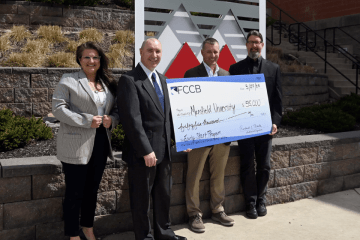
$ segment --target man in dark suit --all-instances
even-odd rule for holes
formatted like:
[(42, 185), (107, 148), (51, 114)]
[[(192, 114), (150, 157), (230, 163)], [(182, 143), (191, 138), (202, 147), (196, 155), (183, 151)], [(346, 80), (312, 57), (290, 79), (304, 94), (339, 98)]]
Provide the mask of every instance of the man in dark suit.
[[(261, 51), (264, 45), (262, 35), (258, 31), (254, 30), (249, 32), (246, 45), (248, 52), (247, 58), (235, 64), (231, 65), (229, 71), (231, 75), (254, 74), (264, 74), (269, 102), (272, 122), (272, 132), (268, 135), (264, 135), (237, 141), (240, 152), (240, 170), (241, 182), (245, 198), (246, 208), (246, 213), (249, 218), (255, 219), (259, 216), (264, 216), (267, 214), (266, 203), (266, 197), (267, 185), (270, 174), (270, 157), (272, 146), (272, 136), (276, 133), (282, 117), (282, 95), (280, 73), (280, 69), (278, 65), (266, 60), (261, 57)], [(255, 175), (254, 157), (254, 153), (256, 158), (256, 173)]]
[[(199, 184), (207, 157), (209, 157), (211, 179), (210, 190), (211, 196), (210, 205), (212, 212), (212, 219), (219, 222), (224, 225), (231, 226), (234, 224), (234, 220), (227, 216), (224, 211), (223, 203), (225, 199), (224, 177), (225, 173), (225, 169), (228, 158), (230, 147), (230, 143), (220, 144), (194, 149), (188, 153), (188, 166), (186, 184), (186, 198), (187, 210), (189, 217), (189, 221), (190, 229), (196, 232), (205, 232), (205, 227), (202, 221), (202, 212), (200, 209), (199, 188)], [(218, 40), (212, 38), (207, 38), (203, 43), (201, 53), (203, 57), (203, 63), (189, 70), (185, 73), (184, 78), (195, 77), (212, 77), (229, 75), (229, 73), (217, 65), (217, 61), (220, 53)]]
[[(171, 188), (172, 184), (171, 171), (170, 140), (173, 135), (172, 122), (170, 111), (170, 105), (165, 76), (154, 70), (161, 60), (162, 52), (161, 42), (154, 38), (150, 38), (143, 42), (140, 50), (141, 62), (131, 71), (121, 76), (118, 83), (117, 100), (119, 114), (122, 125), (125, 132), (125, 137), (123, 149), (123, 160), (128, 163), (128, 172), (130, 196), (133, 223), (136, 240), (152, 239), (161, 240), (186, 240), (186, 237), (176, 236), (170, 228), (170, 220), (169, 215)], [(154, 237), (151, 232), (151, 226), (149, 217), (150, 213), (150, 197), (152, 197), (153, 203), (153, 219)]]

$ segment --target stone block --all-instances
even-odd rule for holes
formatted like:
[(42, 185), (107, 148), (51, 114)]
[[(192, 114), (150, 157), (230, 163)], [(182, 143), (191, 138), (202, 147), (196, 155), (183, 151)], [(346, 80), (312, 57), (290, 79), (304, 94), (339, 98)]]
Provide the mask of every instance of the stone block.
[[(123, 189), (128, 189), (127, 179), (127, 171), (124, 171), (124, 169), (119, 169), (111, 168), (109, 169), (105, 169), (100, 185), (99, 190), (99, 192), (113, 191)], [(127, 185), (127, 187), (124, 187), (124, 185)]]
[(238, 156), (232, 156), (234, 157), (229, 157), (227, 163), (225, 170), (225, 176), (238, 175), (240, 174), (240, 157)]
[[(42, 117), (46, 116), (50, 113), (52, 112), (52, 103), (50, 102), (45, 102), (41, 103), (33, 103), (33, 110), (32, 115), (34, 115), (36, 117)], [(49, 97), (47, 95), (43, 97), (47, 97), (45, 98)], [(48, 100), (47, 98), (46, 101)]]
[(131, 211), (130, 200), (129, 194), (129, 190), (116, 190), (116, 197), (117, 201), (116, 208), (116, 212), (129, 212)]
[(170, 216), (171, 224), (173, 225), (180, 224), (185, 222), (187, 217), (186, 205), (179, 205), (175, 206), (171, 206), (170, 209)]
[(42, 7), (40, 6), (29, 6), (19, 5), (18, 8), (18, 14), (23, 15), (41, 15), (43, 11), (42, 12)]
[(210, 180), (203, 180), (205, 181), (200, 181), (199, 192), (199, 196), (200, 200), (206, 200), (210, 199)]
[(304, 172), (305, 170), (304, 177), (304, 182), (307, 182), (312, 181), (325, 179), (330, 177), (331, 169), (330, 164), (328, 163), (319, 163), (315, 164), (305, 165), (305, 167)]
[(64, 174), (49, 174), (47, 175), (33, 175), (32, 178), (32, 191), (33, 199), (41, 199), (57, 197), (63, 197), (65, 194), (65, 181)]
[(349, 176), (344, 176), (344, 190), (358, 188), (360, 187), (360, 174), (358, 173), (359, 174), (347, 175)]
[(53, 74), (57, 74), (61, 75), (67, 73), (77, 72), (80, 71), (80, 68), (47, 68), (47, 72), (44, 73)]
[(295, 167), (280, 169), (275, 170), (275, 187), (279, 187), (284, 186), (295, 184), (302, 182), (303, 182), (304, 170), (304, 166), (297, 166), (299, 167)]
[(242, 191), (240, 179), (240, 175), (235, 175), (231, 176), (226, 176), (224, 180), (225, 192), (226, 196), (238, 194), (242, 193)]
[(343, 154), (344, 156), (343, 150), (343, 146), (341, 145), (332, 145), (330, 146), (320, 146), (319, 149), (318, 158), (317, 162), (328, 162), (335, 161), (343, 159)]
[(28, 117), (32, 116), (32, 104), (30, 103), (13, 103), (1, 104), (0, 102), (0, 109), (7, 108), (11, 110), (17, 116), (21, 116)]
[(336, 192), (344, 190), (343, 189), (344, 181), (344, 177), (339, 177), (335, 178), (332, 178), (323, 180), (319, 180), (318, 185), (318, 195), (322, 195)]
[(3, 73), (6, 73), (11, 74), (12, 72), (12, 67), (0, 67), (0, 78), (1, 78)]
[(63, 8), (63, 17), (68, 18), (82, 18), (83, 14), (82, 11), (81, 11), (77, 9), (67, 8)]
[(359, 159), (351, 159), (347, 160), (343, 160), (331, 162), (330, 167), (331, 165), (331, 177), (336, 177), (354, 174), (354, 173), (358, 173), (359, 169)]
[(271, 205), (281, 203), (289, 202), (290, 196), (290, 186), (286, 186), (284, 187), (280, 187), (268, 189), (266, 196), (267, 200), (267, 205)]
[(0, 14), (16, 14), (17, 12), (17, 5), (15, 4), (10, 5), (8, 4), (1, 4), (0, 10)]
[(99, 236), (108, 235), (118, 232), (122, 232), (129, 231), (133, 230), (133, 224), (131, 212), (127, 212), (123, 213), (120, 213), (108, 215), (96, 216), (94, 222), (94, 233)]
[(0, 23), (7, 24), (16, 24), (29, 25), (30, 21), (29, 20), (29, 16), (27, 15), (9, 14), (0, 14)]
[(48, 98), (48, 90), (45, 88), (39, 88), (35, 89), (27, 88), (15, 88), (15, 102), (18, 103), (40, 102), (47, 102)]
[(289, 160), (290, 152), (288, 151), (275, 151), (273, 152), (272, 152), (270, 157), (271, 165), (271, 169), (276, 169), (285, 168), (289, 167)]
[[(0, 231), (4, 230), (3, 229), (3, 204), (0, 204)], [(0, 234), (1, 236), (1, 231)]]
[(229, 214), (241, 211), (244, 211), (246, 207), (245, 203), (245, 199), (243, 194), (238, 194), (234, 195), (228, 196), (225, 197), (224, 208), (226, 213)]
[(186, 185), (184, 184), (177, 184), (172, 186), (171, 195), (171, 205), (184, 205), (186, 204), (185, 193)]
[(69, 20), (62, 17), (48, 16), (42, 16), (32, 15), (34, 16), (30, 16), (30, 24), (33, 25), (52, 25), (67, 26), (69, 25), (68, 21)]
[(48, 91), (48, 101), (51, 102), (52, 102), (52, 97), (55, 89), (53, 88), (49, 88)]
[(4, 159), (0, 160), (1, 165), (3, 170), (2, 175), (4, 177), (10, 177), (27, 176), (31, 175), (50, 174), (58, 174), (62, 172), (62, 166), (60, 161), (54, 156), (47, 156), (43, 157), (38, 157), (22, 158)]
[(116, 205), (117, 201), (116, 196), (116, 192), (114, 191), (108, 191), (110, 192), (106, 192), (98, 193), (97, 200), (96, 208), (95, 213), (96, 216), (101, 215), (105, 215), (112, 214), (116, 212)]
[(353, 142), (355, 143), (344, 144), (343, 147), (343, 159), (357, 158), (360, 157), (360, 142)]
[(0, 76), (0, 88), (29, 88), (30, 86), (30, 74), (22, 73), (24, 74), (16, 74), (10, 73), (12, 74), (5, 73), (1, 73)]
[(48, 239), (55, 240), (66, 240), (69, 238), (64, 236), (64, 222), (56, 222), (52, 223), (36, 224), (36, 240), (50, 240)]
[(203, 218), (210, 218), (212, 215), (212, 213), (210, 205), (210, 200), (205, 200), (200, 202), (200, 209), (203, 214)]
[(43, 12), (42, 13), (43, 16), (60, 17), (64, 16), (63, 15), (63, 8), (57, 7), (44, 7), (46, 6), (42, 7)]
[(82, 18), (87, 19), (96, 19), (97, 17), (96, 11), (88, 10), (82, 10), (83, 16)]
[(14, 92), (13, 88), (2, 88), (4, 89), (0, 89), (0, 103), (13, 103), (14, 101)]
[(184, 183), (184, 169), (187, 170), (187, 168), (184, 168), (184, 163), (172, 163), (172, 176), (173, 184), (177, 184)]
[(83, 19), (81, 20), (82, 28), (90, 28), (94, 26), (94, 20), (92, 19)]
[(290, 188), (290, 201), (294, 201), (310, 197), (315, 197), (317, 193), (317, 183), (316, 181), (314, 182), (309, 182), (291, 185)]
[(31, 88), (55, 88), (60, 80), (62, 75), (63, 74), (31, 74)]
[(273, 188), (275, 185), (275, 170), (271, 170), (270, 173), (268, 184), (268, 188)]
[(0, 203), (20, 202), (21, 201), (31, 200), (31, 176), (28, 176), (24, 177), (4, 178), (0, 178)]
[(40, 223), (49, 222), (58, 222), (62, 220), (62, 198), (49, 198), (51, 199), (46, 199), (29, 201), (13, 203), (4, 204), (4, 229), (11, 229), (32, 226)]
[(290, 165), (291, 167), (303, 165), (313, 164), (317, 162), (318, 150), (317, 146), (312, 148), (305, 148), (295, 149), (290, 151)]
[(0, 231), (0, 239), (3, 240), (36, 240), (36, 231), (35, 226), (31, 226), (29, 227), (19, 228), (15, 229), (7, 230)]
[(12, 69), (12, 73), (15, 74), (26, 74), (30, 76), (30, 74), (34, 73), (41, 74), (46, 74), (47, 72), (47, 68), (30, 67), (13, 67)]

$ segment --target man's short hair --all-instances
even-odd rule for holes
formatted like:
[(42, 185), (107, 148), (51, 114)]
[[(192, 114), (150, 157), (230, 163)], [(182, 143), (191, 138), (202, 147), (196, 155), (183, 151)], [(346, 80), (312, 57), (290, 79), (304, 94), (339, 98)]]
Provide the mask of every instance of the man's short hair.
[(215, 43), (219, 44), (217, 40), (214, 38), (208, 38), (204, 40), (202, 44), (202, 49), (204, 49), (205, 44), (208, 43), (212, 45), (216, 44)]
[(247, 38), (247, 42), (249, 38), (249, 37), (253, 35), (254, 36), (256, 36), (260, 38), (261, 40), (261, 42), (263, 42), (263, 38), (261, 33), (259, 31), (255, 30), (252, 30), (248, 33)]

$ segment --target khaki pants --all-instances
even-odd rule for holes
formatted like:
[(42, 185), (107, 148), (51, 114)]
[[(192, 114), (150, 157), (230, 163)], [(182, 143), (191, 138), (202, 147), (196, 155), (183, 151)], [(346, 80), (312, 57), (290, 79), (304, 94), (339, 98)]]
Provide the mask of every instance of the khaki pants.
[(210, 172), (210, 194), (211, 192), (210, 206), (213, 213), (224, 211), (223, 204), (225, 197), (224, 179), (225, 173), (225, 169), (230, 149), (230, 144), (220, 144), (212, 146), (195, 149), (188, 153), (188, 166), (186, 182), (186, 196), (187, 212), (190, 217), (199, 213), (202, 215), (200, 208), (199, 189), (200, 181), (207, 157), (209, 156)]

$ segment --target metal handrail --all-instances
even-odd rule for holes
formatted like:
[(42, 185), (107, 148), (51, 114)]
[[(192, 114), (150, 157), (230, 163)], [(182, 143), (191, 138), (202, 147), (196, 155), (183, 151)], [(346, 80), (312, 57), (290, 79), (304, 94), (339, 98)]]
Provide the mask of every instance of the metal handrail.
[[(336, 33), (335, 35), (336, 30), (339, 30), (346, 34), (347, 36), (351, 38), (355, 41), (360, 44), (360, 41), (356, 39), (352, 36), (346, 32), (342, 29), (338, 27), (328, 27), (330, 28), (320, 29), (316, 31), (322, 31), (323, 29), (324, 33), (324, 37), (326, 35), (326, 31), (329, 30), (333, 30), (333, 45), (335, 45), (335, 37)], [(333, 52), (335, 52), (335, 49), (333, 49)], [(353, 24), (352, 26), (354, 26)]]
[[(291, 26), (297, 24), (298, 26), (298, 33), (297, 37), (298, 43), (298, 51), (300, 51), (300, 43), (306, 46), (306, 52), (308, 48), (319, 57), (324, 61), (325, 67), (324, 71), (326, 72), (327, 63), (329, 65), (336, 71), (340, 74), (347, 80), (356, 87), (356, 94), (358, 94), (359, 86), (359, 74), (360, 64), (356, 61), (354, 61), (355, 57), (350, 54), (350, 53), (347, 52), (347, 54), (352, 56), (350, 57), (345, 54), (343, 48), (341, 48), (341, 52), (338, 47), (330, 43), (325, 39), (327, 35), (324, 35), (324, 38), (319, 35), (315, 31), (305, 24), (296, 20), (287, 13), (273, 3), (269, 0), (266, 0), (280, 11), (280, 17), (279, 15), (280, 21), (280, 30), (279, 34), (280, 38), (279, 44), (273, 44), (273, 26), (272, 29), (272, 40), (267, 39), (274, 45), (280, 45), (281, 43), (281, 39), (282, 25), (281, 21), (282, 13), (286, 14), (291, 19), (296, 22), (290, 25), (288, 30), (289, 36), (289, 41), (290, 43), (291, 35)], [(327, 61), (327, 46), (330, 45), (334, 48), (335, 48), (342, 54), (347, 58), (354, 64), (356, 65), (356, 83), (354, 83), (346, 76), (335, 67)], [(308, 46), (308, 31), (309, 31), (315, 34), (315, 45), (316, 47), (316, 36), (323, 40), (324, 40), (325, 50), (325, 58), (321, 57), (318, 53), (315, 52), (315, 48), (314, 46), (312, 47)], [(304, 43), (300, 36), (300, 26), (306, 29), (306, 40)]]

